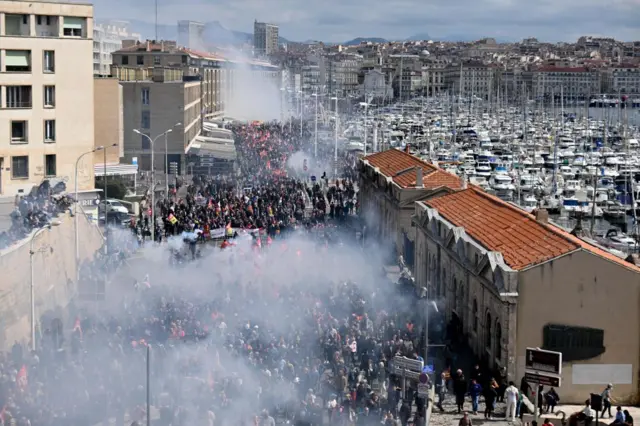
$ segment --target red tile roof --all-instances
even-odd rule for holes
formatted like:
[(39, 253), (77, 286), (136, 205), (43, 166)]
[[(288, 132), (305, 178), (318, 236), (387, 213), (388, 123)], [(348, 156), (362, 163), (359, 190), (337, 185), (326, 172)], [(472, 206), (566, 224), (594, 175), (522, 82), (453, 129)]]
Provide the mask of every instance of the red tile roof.
[(545, 224), (537, 221), (534, 216), (485, 192), (478, 187), (471, 185), (469, 189), (424, 201), (429, 206), (437, 209), (440, 215), (455, 225), (463, 227), (468, 235), (490, 250), (501, 252), (507, 265), (516, 270), (544, 262), (575, 250), (582, 249), (632, 271), (640, 273), (639, 267), (581, 239), (552, 224)]
[(415, 168), (420, 167), (423, 171), (423, 185), (425, 189), (433, 189), (441, 187), (447, 187), (453, 189), (458, 189), (461, 187), (460, 178), (420, 159), (410, 154), (400, 150), (394, 149), (389, 150), (376, 153), (363, 158), (368, 161), (371, 166), (379, 168), (381, 174), (390, 178), (402, 188), (414, 188), (416, 185), (416, 173)]
[(580, 244), (551, 229), (551, 226), (540, 223), (531, 215), (501, 200), (482, 191), (472, 188), (425, 201), (425, 204), (438, 210), (439, 214), (447, 220), (457, 226), (463, 227), (468, 235), (489, 250), (501, 252), (505, 263), (513, 269), (517, 270), (552, 259), (580, 248)]

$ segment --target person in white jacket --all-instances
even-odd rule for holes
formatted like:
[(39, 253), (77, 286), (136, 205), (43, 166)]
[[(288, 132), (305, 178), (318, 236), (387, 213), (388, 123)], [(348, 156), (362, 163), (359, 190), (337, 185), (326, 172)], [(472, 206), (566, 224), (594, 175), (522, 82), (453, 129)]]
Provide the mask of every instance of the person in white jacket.
[(515, 421), (516, 413), (516, 406), (519, 396), (519, 391), (515, 386), (513, 382), (509, 382), (509, 386), (505, 389), (506, 405), (506, 418), (511, 420), (512, 422)]

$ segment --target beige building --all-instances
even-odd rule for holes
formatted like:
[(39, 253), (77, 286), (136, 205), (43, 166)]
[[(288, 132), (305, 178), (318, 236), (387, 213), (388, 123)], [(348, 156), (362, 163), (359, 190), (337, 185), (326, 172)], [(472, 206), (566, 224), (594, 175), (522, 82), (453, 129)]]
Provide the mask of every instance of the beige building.
[(550, 223), (546, 211), (541, 210), (534, 216), (474, 187), (452, 193), (444, 192), (414, 203), (415, 255), (414, 277), (417, 286), (427, 289), (428, 297), (441, 302), (451, 330), (455, 330), (489, 368), (506, 369), (509, 379), (519, 383), (524, 374), (525, 352), (528, 346), (563, 352), (562, 385), (558, 391), (564, 403), (583, 403), (591, 391), (599, 394), (608, 383), (614, 384), (616, 403), (629, 403), (638, 399), (638, 369), (640, 365), (639, 331), (640, 269)]
[[(0, 136), (0, 195), (11, 195), (28, 191), (47, 177), (57, 177), (66, 180), (68, 189), (75, 185), (75, 165), (77, 157), (93, 148), (94, 125), (93, 114), (93, 63), (92, 58), (93, 6), (89, 5), (51, 2), (0, 0)], [(81, 161), (78, 173), (80, 190), (93, 188), (93, 165), (91, 161)]]
[(460, 188), (461, 183), (459, 178), (419, 159), (406, 152), (393, 149), (366, 156), (359, 161), (359, 200), (365, 217), (367, 237), (376, 239), (391, 246), (398, 256), (402, 255), (409, 267), (413, 267), (414, 253), (415, 231), (412, 225), (411, 218), (414, 213), (414, 202), (440, 192), (449, 192)]
[(167, 135), (167, 151), (162, 135), (154, 149), (154, 168), (162, 171), (165, 167), (165, 152), (168, 153), (168, 167), (176, 163), (178, 174), (186, 171), (188, 150), (202, 133), (205, 119), (222, 118), (235, 91), (240, 89), (238, 82), (244, 83), (246, 77), (254, 75), (264, 81), (280, 79), (279, 69), (268, 64), (254, 63), (242, 63), (225, 59), (217, 55), (178, 47), (175, 42), (165, 41), (154, 43), (148, 41), (143, 43), (133, 43), (113, 54), (112, 75), (119, 80), (123, 88), (124, 134), (124, 156), (126, 164), (137, 158), (141, 170), (151, 170), (151, 145), (146, 137), (135, 133), (134, 128), (154, 139), (169, 129), (173, 131)]
[[(120, 159), (124, 155), (123, 132), (123, 88), (116, 78), (108, 78), (96, 77), (94, 80), (94, 98), (95, 102), (94, 113), (94, 147), (108, 147), (106, 151), (106, 160), (107, 164), (118, 164)], [(105, 152), (99, 151), (94, 154), (94, 163), (99, 164), (104, 162), (104, 156)], [(118, 147), (112, 147), (115, 143)]]

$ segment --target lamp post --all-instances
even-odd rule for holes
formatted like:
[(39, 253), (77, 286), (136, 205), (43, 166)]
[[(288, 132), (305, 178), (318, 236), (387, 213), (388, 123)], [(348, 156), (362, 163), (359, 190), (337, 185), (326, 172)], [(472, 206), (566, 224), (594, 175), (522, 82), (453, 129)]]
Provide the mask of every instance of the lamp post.
[[(169, 198), (169, 194), (168, 181), (169, 177), (168, 160), (168, 136), (167, 136), (170, 131), (164, 133), (165, 139), (165, 194), (167, 198)], [(179, 126), (183, 123), (179, 122), (178, 122), (172, 127), (174, 128)]]
[(33, 256), (36, 252), (34, 250), (34, 242), (38, 235), (47, 230), (50, 230), (52, 226), (57, 226), (60, 222), (52, 222), (44, 227), (37, 230), (31, 238), (30, 243), (30, 312), (31, 346), (31, 350), (36, 350), (36, 330), (35, 307), (35, 298), (34, 275), (34, 267)]
[(368, 109), (369, 103), (365, 102), (360, 102), (360, 105), (365, 107), (364, 131), (364, 156), (368, 155), (367, 154), (367, 129)]
[(335, 101), (335, 125), (334, 148), (334, 165), (333, 170), (334, 180), (337, 180), (337, 172), (338, 150), (338, 122), (339, 118), (338, 113), (338, 97), (337, 96), (330, 98)]
[(85, 156), (105, 149), (103, 146), (98, 146), (92, 150), (84, 153), (79, 156), (76, 161), (75, 166), (75, 179), (74, 183), (75, 189), (74, 191), (75, 195), (75, 202), (76, 202), (74, 214), (75, 252), (75, 260), (76, 278), (77, 282), (79, 278), (79, 224), (79, 214), (78, 207), (80, 202), (78, 198), (79, 198), (78, 189), (78, 169), (79, 161)]
[(302, 125), (303, 109), (302, 96), (303, 92), (302, 91), (298, 91), (299, 107), (300, 128), (300, 137), (302, 140), (303, 134), (303, 123)]
[(172, 129), (169, 129), (153, 138), (146, 134), (137, 129), (133, 129), (134, 132), (148, 139), (150, 143), (151, 147), (151, 173), (152, 177), (151, 190), (151, 234), (152, 242), (155, 242), (155, 184), (154, 161), (154, 151), (155, 141), (159, 138), (166, 135), (168, 133), (172, 132)]
[[(104, 201), (105, 227), (107, 226), (108, 222), (107, 199), (107, 172), (106, 155), (106, 151), (108, 147), (104, 147), (103, 152), (103, 169), (104, 191)], [(108, 255), (109, 251), (108, 250), (108, 232), (105, 238), (105, 243), (104, 247), (105, 255)], [(109, 147), (117, 147), (116, 142)]]

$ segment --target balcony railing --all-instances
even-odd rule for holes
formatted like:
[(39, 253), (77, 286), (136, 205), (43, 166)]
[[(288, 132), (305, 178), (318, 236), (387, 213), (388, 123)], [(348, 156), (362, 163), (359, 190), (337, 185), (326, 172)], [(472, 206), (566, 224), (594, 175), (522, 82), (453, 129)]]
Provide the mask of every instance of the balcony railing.
[(186, 75), (182, 69), (158, 67), (144, 68), (125, 67), (117, 66), (111, 66), (111, 75), (120, 81), (127, 82), (142, 81), (165, 82), (192, 81), (193, 76)]
[(7, 101), (6, 106), (7, 109), (21, 109), (32, 108), (32, 102), (30, 101), (24, 101), (20, 102), (12, 101)]

